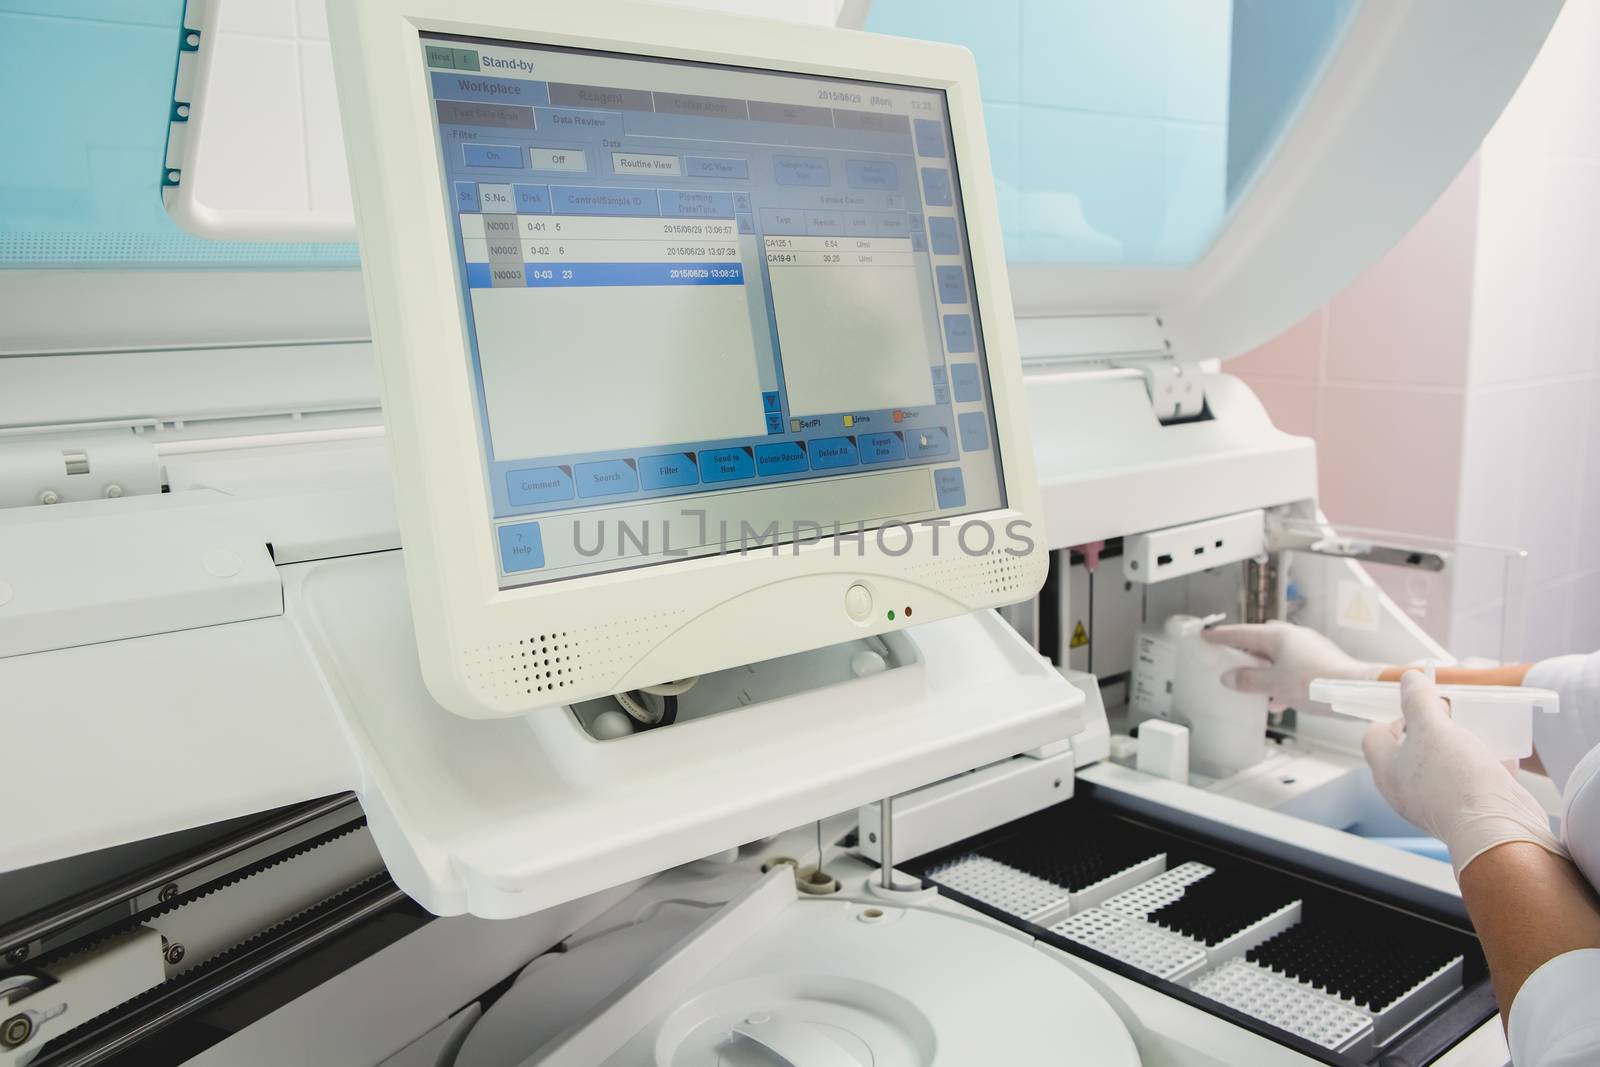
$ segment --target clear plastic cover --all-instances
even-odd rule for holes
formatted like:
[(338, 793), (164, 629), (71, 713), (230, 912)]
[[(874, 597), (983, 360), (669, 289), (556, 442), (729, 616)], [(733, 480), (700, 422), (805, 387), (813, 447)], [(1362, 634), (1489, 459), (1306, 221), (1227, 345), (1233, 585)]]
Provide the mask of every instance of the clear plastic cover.
[(1391, 643), (1384, 600), (1393, 605), (1393, 614), (1414, 627), (1457, 661), (1521, 662), (1530, 653), (1526, 646), (1526, 553), (1519, 549), (1275, 516), (1270, 540), (1282, 549), (1284, 599), (1279, 617), (1320, 630), (1357, 656), (1382, 659)]
[[(1480, 738), (1500, 760), (1523, 759), (1532, 753), (1532, 713), (1556, 714), (1559, 710), (1559, 695), (1550, 690), (1511, 686), (1439, 685), (1438, 692), (1451, 706), (1452, 718)], [(1331, 706), (1335, 713), (1378, 722), (1388, 722), (1402, 716), (1400, 685), (1396, 682), (1316, 679), (1310, 684), (1311, 699)]]

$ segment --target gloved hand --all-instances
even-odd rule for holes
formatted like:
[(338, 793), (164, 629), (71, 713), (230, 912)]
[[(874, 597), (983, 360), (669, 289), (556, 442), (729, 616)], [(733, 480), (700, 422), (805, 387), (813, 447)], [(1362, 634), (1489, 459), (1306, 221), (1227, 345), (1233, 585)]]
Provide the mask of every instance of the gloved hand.
[(1328, 638), (1311, 629), (1279, 621), (1265, 623), (1219, 626), (1202, 631), (1205, 640), (1246, 652), (1263, 661), (1261, 666), (1236, 668), (1223, 675), (1223, 684), (1242, 692), (1266, 694), (1284, 703), (1298, 707), (1310, 705), (1309, 684), (1313, 679), (1377, 680), (1384, 665), (1363, 662), (1350, 657)]
[(1389, 723), (1372, 723), (1363, 738), (1363, 749), (1379, 790), (1399, 814), (1446, 844), (1457, 876), (1476, 857), (1501, 844), (1516, 841), (1532, 842), (1561, 857), (1568, 854), (1552, 832), (1545, 810), (1478, 738), (1452, 721), (1448, 704), (1419, 671), (1406, 671), (1401, 680), (1403, 718)]

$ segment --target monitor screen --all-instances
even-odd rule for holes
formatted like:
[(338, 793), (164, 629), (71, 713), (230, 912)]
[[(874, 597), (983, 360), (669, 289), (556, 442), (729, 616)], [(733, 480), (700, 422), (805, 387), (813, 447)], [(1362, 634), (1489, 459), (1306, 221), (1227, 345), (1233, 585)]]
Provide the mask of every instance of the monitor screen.
[(891, 526), (944, 522), (1006, 505), (959, 180), (942, 91), (428, 34), (422, 40), (457, 264), (501, 588), (723, 553), (788, 551), (829, 538), (844, 553)]

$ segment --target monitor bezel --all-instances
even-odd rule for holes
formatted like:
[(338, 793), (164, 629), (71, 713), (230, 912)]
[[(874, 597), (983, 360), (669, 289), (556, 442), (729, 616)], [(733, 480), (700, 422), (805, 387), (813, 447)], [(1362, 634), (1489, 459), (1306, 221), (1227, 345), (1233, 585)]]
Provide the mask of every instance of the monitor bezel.
[[(330, 36), (353, 189), (372, 336), (380, 372), (400, 527), (423, 677), (434, 697), (453, 712), (472, 717), (502, 717), (791, 653), (1028, 598), (1041, 586), (1048, 563), (1024, 390), (975, 67), (971, 54), (960, 47), (701, 10), (609, 0), (532, 7), (512, 0), (475, 0), (467, 17), (459, 0), (333, 1), (329, 8)], [(946, 578), (932, 539), (889, 530), (848, 545), (830, 538), (769, 554), (709, 556), (501, 589), (460, 290), (421, 43), (424, 32), (939, 90), (946, 94), (953, 161), (958, 168), (979, 330), (983, 341), (1006, 507), (961, 515), (958, 523), (988, 526), (989, 542), (1033, 550), (989, 562), (1012, 576), (1005, 583)], [(493, 676), (534, 637), (547, 647), (564, 634), (566, 672), (545, 687), (516, 692)], [(878, 610), (862, 622), (843, 611), (843, 592), (858, 581), (874, 592), (877, 607), (916, 598), (914, 618)]]

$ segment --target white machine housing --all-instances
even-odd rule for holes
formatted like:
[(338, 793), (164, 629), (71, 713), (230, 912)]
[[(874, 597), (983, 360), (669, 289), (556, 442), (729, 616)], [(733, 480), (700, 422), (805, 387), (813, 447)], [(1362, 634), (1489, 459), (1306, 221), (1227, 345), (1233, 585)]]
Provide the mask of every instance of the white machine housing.
[[(906, 632), (935, 676), (823, 692), (822, 699), (724, 714), (652, 736), (598, 743), (551, 715), (536, 733), (518, 721), (478, 722), (444, 713), (421, 684), (406, 604), (374, 363), (351, 272), (9, 272), (0, 295), (0, 490), (21, 505), (0, 510), (0, 712), (19, 758), (0, 781), (8, 870), (355, 787), (395, 880), (433, 911), (512, 915), (892, 793), (898, 857), (927, 851), (1052, 804), (1077, 787), (1119, 797), (1151, 822), (1224, 831), (1304, 869), (1392, 893), (1396, 882), (1435, 902), (1455, 899), (1448, 866), (1340, 831), (1360, 816), (1358, 756), (1284, 754), (1269, 774), (1205, 789), (1136, 772), (1107, 734), (1107, 708), (1093, 674), (1069, 673), (1089, 697), (1081, 709), (1056, 675), (989, 614)], [(1111, 537), (1178, 543), (1212, 521), (1233, 530), (1246, 514), (1316, 516), (1314, 446), (1274, 428), (1256, 396), (1209, 359), (1240, 353), (1324, 300), (1395, 241), (1472, 151), (1531, 60), (1560, 3), (1369, 0), (1355, 10), (1344, 43), (1202, 265), (1170, 271), (1095, 271), (1092, 285), (1063, 285), (1085, 271), (1014, 270), (1027, 398), (1041, 422), (1034, 453), (1068, 611), (1092, 601), (1126, 623), (1238, 595), (1244, 558), (1129, 592), (1113, 559), (1091, 595), (1065, 550)], [(406, 956), (380, 955), (237, 1036), (259, 1059), (219, 1046), (208, 1062), (268, 1062), (360, 1043), (350, 1062), (376, 1062), (465, 1003), (467, 978), (450, 985), (398, 979), (434, 967), (467, 928), (497, 947), (514, 927), (462, 919), (430, 926)], [(1108, 995), (1151, 1066), (1311, 1061), (1266, 1038), (1075, 957), (1060, 960)], [(1349, 636), (1358, 654), (1395, 659), (1442, 652), (1401, 613), (1386, 610), (1377, 630)], [(542, 746), (539, 790), (473, 763), (501, 738)], [(133, 491), (109, 498), (103, 484), (35, 506), (48, 451), (63, 455), (51, 484), (100, 478), (100, 454)], [(1498, 1067), (1507, 1061), (1501, 1025), (1491, 1018), (1437, 1063)], [(684, 782), (685, 733), (726, 752), (714, 768), (733, 788)], [(1170, 317), (1179, 306), (1215, 312), (1199, 333)], [(536, 921), (567, 928), (583, 923), (549, 908)], [(1320, 258), (1284, 258), (1309, 246), (1340, 251)], [(878, 695), (915, 693), (880, 715)], [(671, 741), (668, 760), (649, 759), (654, 741)], [(1329, 567), (1360, 581), (1360, 567), (1342, 560)]]
[[(961, 48), (757, 20), (705, 12), (606, 2), (535, 9), (507, 0), (477, 4), (468, 20), (447, 0), (408, 0), (395, 4), (334, 3), (329, 23), (359, 224), (374, 348), (379, 361), (407, 573), (424, 677), (437, 700), (459, 714), (475, 717), (513, 716), (550, 700), (582, 700), (898, 629), (909, 621), (886, 607), (915, 602), (915, 621), (943, 619), (1028, 598), (1042, 585), (1049, 561), (1034, 541), (1012, 542), (1012, 532), (1040, 526), (1039, 496), (1013, 322), (1001, 312), (1011, 301), (972, 55)], [(944, 551), (900, 523), (846, 551), (828, 537), (778, 552), (731, 553), (508, 589), (499, 589), (467, 343), (427, 95), (419, 31), (939, 89), (947, 96), (953, 150), (960, 172), (1007, 507), (958, 520), (989, 526), (983, 555)], [(513, 671), (528, 639), (560, 633), (568, 672), (528, 693)], [(864, 585), (878, 610), (847, 612), (846, 591)]]

